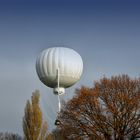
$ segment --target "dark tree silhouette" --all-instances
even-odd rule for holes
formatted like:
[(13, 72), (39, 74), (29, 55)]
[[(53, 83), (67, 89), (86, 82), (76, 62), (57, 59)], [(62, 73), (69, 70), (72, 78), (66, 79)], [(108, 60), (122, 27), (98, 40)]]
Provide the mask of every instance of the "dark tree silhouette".
[(57, 132), (58, 131), (63, 134), (63, 138), (67, 139), (76, 140), (80, 139), (93, 140), (133, 140), (140, 136), (140, 79), (132, 79), (126, 75), (120, 75), (122, 76), (117, 76), (109, 78), (104, 78), (99, 81), (95, 82), (94, 86), (93, 88), (83, 87), (76, 91), (76, 95), (69, 101), (63, 107), (58, 117), (61, 123), (57, 128)]
[(7, 133), (2, 133), (1, 131), (0, 136), (0, 140), (23, 140), (23, 139), (20, 135), (6, 132)]

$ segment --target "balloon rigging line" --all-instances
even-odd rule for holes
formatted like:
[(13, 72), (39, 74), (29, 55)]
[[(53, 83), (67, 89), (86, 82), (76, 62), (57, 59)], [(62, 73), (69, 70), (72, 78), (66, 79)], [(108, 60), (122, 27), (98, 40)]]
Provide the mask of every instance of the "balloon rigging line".
[(59, 95), (60, 95), (59, 91), (60, 93), (59, 88), (59, 73), (60, 75), (59, 71), (59, 67), (57, 70), (57, 79), (58, 81), (57, 82), (58, 86), (57, 84), (58, 88), (58, 112), (60, 112), (61, 108), (61, 104)]
[(60, 96), (58, 94), (58, 112), (60, 112), (61, 108)]

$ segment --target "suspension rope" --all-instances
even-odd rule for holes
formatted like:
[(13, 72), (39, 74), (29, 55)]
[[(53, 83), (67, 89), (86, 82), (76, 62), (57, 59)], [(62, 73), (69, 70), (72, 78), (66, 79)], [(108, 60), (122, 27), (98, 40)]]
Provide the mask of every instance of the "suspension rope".
[(58, 112), (60, 112), (61, 108), (61, 104), (60, 97), (58, 94)]
[[(59, 87), (60, 89), (59, 84), (60, 84), (59, 81), (60, 83), (59, 78), (59, 67), (57, 70), (57, 86), (58, 90), (57, 88), (58, 96), (57, 94), (58, 98), (58, 114), (61, 110), (61, 106), (60, 95), (60, 91)], [(60, 120), (56, 119), (55, 124), (56, 125), (60, 125), (61, 121), (60, 123)]]
[(58, 112), (60, 112), (61, 108), (60, 93), (59, 88), (59, 83), (60, 85), (59, 80), (60, 80), (59, 77), (60, 79), (59, 74), (60, 74), (59, 71), (59, 67), (57, 70), (57, 79), (58, 81), (57, 82), (58, 86), (57, 84), (58, 88), (58, 96), (57, 94), (58, 98)]

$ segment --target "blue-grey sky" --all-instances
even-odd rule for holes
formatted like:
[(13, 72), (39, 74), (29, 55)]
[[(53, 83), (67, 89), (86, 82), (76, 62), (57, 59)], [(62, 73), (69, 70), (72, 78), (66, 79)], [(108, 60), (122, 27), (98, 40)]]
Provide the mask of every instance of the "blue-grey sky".
[(72, 48), (78, 52), (82, 56), (84, 64), (84, 71), (81, 80), (74, 86), (66, 91), (68, 93), (64, 96), (67, 98), (71, 98), (74, 89), (80, 87), (81, 85), (92, 86), (94, 80), (98, 80), (105, 75), (109, 77), (113, 75), (123, 74), (127, 74), (133, 77), (140, 77), (140, 4), (139, 0), (11, 0), (1, 0), (0, 3), (0, 96), (0, 131), (3, 132), (7, 131), (22, 134), (22, 118), (24, 114), (24, 109), (27, 99), (30, 99), (32, 93), (35, 89), (39, 89), (41, 93), (41, 104), (44, 114), (44, 119), (48, 121), (49, 127), (50, 129), (54, 128), (53, 124), (56, 116), (57, 104), (56, 96), (53, 95), (52, 90), (48, 88), (39, 81), (35, 69), (35, 63), (37, 55), (44, 49), (48, 48), (49, 46), (62, 45)]

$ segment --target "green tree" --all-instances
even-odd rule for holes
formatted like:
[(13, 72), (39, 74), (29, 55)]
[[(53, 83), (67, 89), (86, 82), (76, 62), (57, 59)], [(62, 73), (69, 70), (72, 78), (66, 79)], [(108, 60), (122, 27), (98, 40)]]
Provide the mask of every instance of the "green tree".
[(33, 92), (31, 99), (31, 103), (30, 100), (27, 101), (25, 109), (25, 114), (23, 118), (23, 128), (24, 136), (25, 140), (45, 140), (47, 135), (47, 123), (43, 121), (43, 117), (41, 109), (39, 105), (39, 101), (40, 95), (38, 90), (34, 91), (36, 92)]
[(59, 114), (58, 118), (61, 122), (57, 129), (61, 133), (65, 139), (76, 140), (74, 139), (85, 140), (83, 139), (90, 140), (133, 140), (140, 137), (140, 79), (132, 79), (126, 75), (116, 76), (111, 78), (104, 78), (97, 82), (95, 82), (94, 88), (83, 87), (79, 90), (77, 90), (76, 95), (69, 101), (64, 106)]

